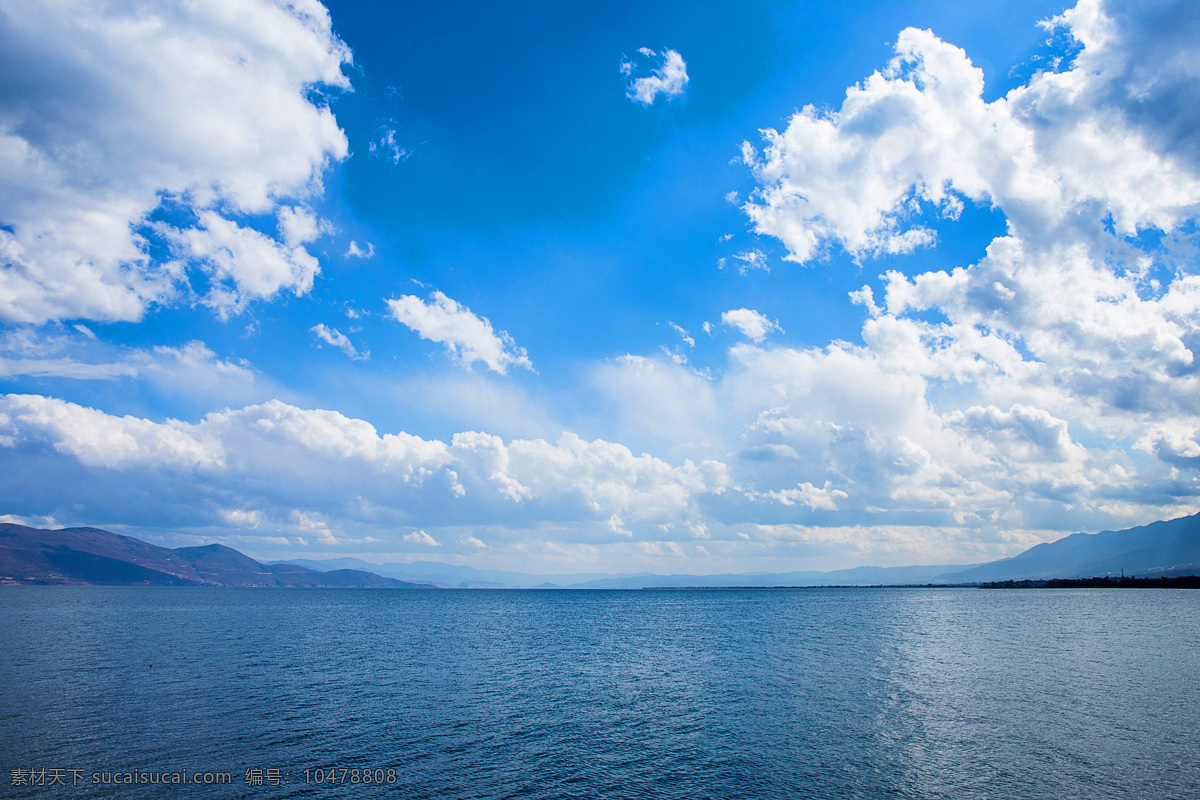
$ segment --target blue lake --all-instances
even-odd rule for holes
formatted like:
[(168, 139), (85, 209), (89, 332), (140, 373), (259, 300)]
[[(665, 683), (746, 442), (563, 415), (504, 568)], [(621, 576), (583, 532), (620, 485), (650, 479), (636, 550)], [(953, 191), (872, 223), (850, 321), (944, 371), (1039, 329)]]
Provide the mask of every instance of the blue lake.
[[(1200, 592), (1161, 590), (844, 589), (649, 591), (422, 591), (15, 587), (0, 591), (0, 797), (689, 798), (1054, 798), (1200, 798)], [(229, 785), (116, 785), (94, 777), (183, 772), (232, 775)], [(40, 769), (66, 785), (30, 785)]]

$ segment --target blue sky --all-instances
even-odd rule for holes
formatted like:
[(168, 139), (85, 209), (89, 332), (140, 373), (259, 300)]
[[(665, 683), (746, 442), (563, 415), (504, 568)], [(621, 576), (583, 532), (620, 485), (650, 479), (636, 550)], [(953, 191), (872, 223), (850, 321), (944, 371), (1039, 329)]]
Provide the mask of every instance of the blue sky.
[(374, 561), (428, 559), (538, 571), (726, 571), (985, 561), (1076, 530), (1135, 524), (1199, 510), (1200, 418), (1193, 353), (1200, 338), (1195, 249), (1200, 170), (1194, 97), (1197, 13), (1185, 4), (797, 4), (391, 5), (247, 3), (116, 5), (0, 3), (3, 160), (0, 182), (0, 407), (1, 512), (32, 525), (100, 525), (171, 545), (220, 540), (259, 557), (357, 555)]

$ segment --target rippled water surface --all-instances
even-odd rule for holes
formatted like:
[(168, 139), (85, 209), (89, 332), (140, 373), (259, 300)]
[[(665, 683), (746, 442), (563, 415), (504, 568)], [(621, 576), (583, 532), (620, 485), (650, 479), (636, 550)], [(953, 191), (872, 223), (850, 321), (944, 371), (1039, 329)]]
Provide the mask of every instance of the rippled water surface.
[[(1160, 590), (978, 590), (425, 591), (16, 588), (0, 591), (0, 797), (785, 798), (1200, 798), (1200, 592)], [(92, 772), (230, 772), (228, 786), (123, 786), (92, 784)], [(311, 783), (329, 768), (395, 770), (393, 784)], [(14, 786), (14, 770), (62, 769), (66, 787)], [(247, 770), (279, 769), (281, 785), (247, 786)]]

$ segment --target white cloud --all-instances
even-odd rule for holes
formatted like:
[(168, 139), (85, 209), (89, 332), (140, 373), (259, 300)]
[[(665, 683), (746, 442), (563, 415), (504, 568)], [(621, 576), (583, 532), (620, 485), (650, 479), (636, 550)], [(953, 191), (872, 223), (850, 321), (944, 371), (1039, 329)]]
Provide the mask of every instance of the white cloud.
[(945, 419), (947, 426), (962, 433), (969, 447), (986, 458), (991, 464), (978, 470), (985, 475), (989, 466), (1003, 477), (992, 477), (1000, 483), (1007, 482), (1029, 495), (1055, 498), (1068, 502), (1079, 500), (1110, 476), (1097, 473), (1090, 452), (1070, 437), (1068, 423), (1042, 409), (1016, 404), (1005, 412), (993, 406), (975, 406), (948, 414)]
[(271, 389), (270, 382), (263, 386), (259, 385), (258, 375), (249, 362), (242, 360), (236, 362), (221, 358), (203, 342), (194, 340), (179, 347), (157, 346), (149, 350), (134, 350), (128, 358), (138, 369), (138, 377), (151, 385), (160, 393), (182, 397), (192, 402), (219, 405), (242, 403), (258, 398)]
[(347, 258), (360, 258), (369, 259), (374, 257), (375, 253), (373, 244), (368, 242), (366, 251), (360, 248), (356, 241), (352, 240), (344, 256)]
[[(0, 396), (0, 445), (13, 468), (0, 473), (0, 499), (16, 513), (31, 513), (23, 506), (70, 507), (84, 502), (101, 518), (132, 522), (146, 514), (169, 520), (193, 519), (186, 526), (227, 525), (231, 510), (268, 532), (316, 532), (341, 539), (348, 527), (386, 531), (401, 526), (428, 531), (457, 527), (482, 541), (488, 526), (535, 528), (547, 524), (588, 536), (613, 536), (609, 524), (615, 515), (631, 524), (656, 524), (696, 518), (701, 495), (719, 496), (731, 486), (727, 468), (717, 462), (671, 464), (613, 443), (565, 434), (554, 444), (541, 439), (509, 441), (479, 432), (457, 433), (448, 443), (400, 433), (380, 435), (369, 423), (326, 410), (306, 410), (277, 401), (209, 414), (196, 423), (110, 415), (96, 409), (37, 395)], [(41, 481), (42, 497), (29, 497), (26, 479), (41, 473), (71, 476), (71, 480)], [(117, 487), (141, 486), (136, 502)]]
[(640, 542), (639, 547), (644, 554), (655, 558), (682, 558), (686, 556), (686, 552), (678, 543), (671, 541), (658, 541), (654, 542)]
[[(405, 552), (405, 536), (391, 531), (425, 532), (450, 555), (470, 556), (484, 549), (516, 567), (557, 553), (627, 569), (649, 548), (700, 556), (688, 543), (703, 538), (713, 567), (781, 569), (799, 555), (836, 567), (869, 556), (876, 562), (980, 560), (1004, 555), (1050, 537), (1039, 520), (1076, 528), (1142, 514), (1138, 505), (1104, 498), (1148, 484), (1132, 470), (1124, 472), (1072, 439), (1063, 420), (1034, 407), (973, 407), (941, 418), (924, 396), (928, 382), (862, 348), (840, 347), (808, 351), (740, 345), (715, 399), (734, 439), (770, 458), (743, 458), (738, 476), (720, 460), (668, 462), (612, 442), (563, 434), (558, 440), (501, 438), (480, 432), (461, 432), (446, 442), (384, 432), (332, 411), (302, 409), (276, 401), (209, 414), (194, 423), (122, 417), (51, 398), (15, 395), (0, 397), (0, 445), (11, 468), (0, 473), (0, 500), (17, 515), (53, 516), (68, 523), (99, 520), (215, 532), (249, 525), (264, 536), (301, 537), (323, 547), (375, 539), (375, 552)], [(1065, 503), (1076, 509), (1068, 517), (1044, 513)], [(143, 486), (135, 503), (121, 487)], [(792, 554), (792, 542), (808, 546)], [(42, 488), (30, 494), (29, 479)]]
[(847, 499), (849, 495), (841, 490), (831, 488), (831, 481), (826, 481), (823, 487), (819, 488), (808, 482), (801, 483), (796, 488), (772, 491), (751, 495), (757, 499), (767, 498), (788, 506), (803, 504), (811, 510), (836, 510), (838, 501)]
[(664, 345), (660, 347), (663, 354), (675, 364), (680, 366), (687, 365), (689, 361), (687, 354), (683, 352), (678, 346), (673, 350)]
[(686, 329), (673, 322), (668, 322), (669, 326), (679, 334), (682, 342), (676, 345), (672, 348), (662, 344), (660, 348), (664, 355), (675, 364), (681, 366), (689, 364), (689, 358), (688, 351), (694, 349), (695, 341), (688, 333)]
[(621, 516), (617, 514), (613, 514), (608, 520), (607, 527), (610, 532), (618, 535), (632, 537), (632, 533), (627, 529)]
[(52, 517), (31, 517), (8, 514), (0, 515), (0, 523), (14, 524), (29, 527), (36, 527), (46, 529), (58, 529), (66, 526), (61, 525)]
[(745, 308), (722, 312), (721, 319), (724, 324), (737, 330), (744, 336), (757, 343), (762, 342), (771, 331), (783, 332), (777, 322), (773, 322), (757, 311)]
[[(1200, 278), (1196, 276), (1194, 222), (1200, 209), (1200, 147), (1181, 131), (1194, 131), (1200, 118), (1194, 105), (1179, 101), (1200, 87), (1200, 21), (1185, 4), (1118, 7), (1085, 0), (1049, 25), (1068, 28), (1084, 48), (1063, 72), (1044, 72), (990, 104), (983, 100), (983, 75), (960, 49), (925, 31), (902, 31), (889, 67), (849, 90), (840, 110), (826, 114), (805, 106), (782, 133), (768, 130), (766, 152), (744, 151), (762, 186), (745, 208), (759, 233), (775, 236), (788, 247), (792, 261), (811, 261), (836, 243), (857, 259), (936, 244), (927, 226), (930, 215), (955, 218), (965, 200), (991, 204), (1007, 218), (1008, 228), (977, 263), (952, 270), (882, 275), (883, 301), (867, 285), (850, 296), (868, 311), (861, 348), (838, 342), (822, 349), (735, 347), (730, 353), (742, 366), (723, 378), (724, 412), (732, 421), (759, 414), (745, 432), (740, 480), (752, 486), (751, 496), (806, 504), (816, 486), (848, 494), (834, 505), (856, 522), (892, 511), (993, 532), (1121, 525), (1196, 511), (1199, 506), (1200, 398)], [(1151, 227), (1165, 234), (1160, 246), (1131, 236)], [(796, 458), (774, 458), (776, 447), (790, 447)], [(797, 489), (767, 488), (789, 479)]]
[(770, 272), (770, 268), (768, 262), (766, 254), (758, 250), (751, 249), (735, 254), (733, 257), (742, 263), (738, 267), (739, 274), (746, 275), (749, 271), (757, 269)]
[[(749, 496), (818, 509), (850, 509), (855, 523), (877, 515), (905, 511), (947, 520), (955, 513), (970, 513), (976, 525), (1004, 493), (979, 481), (973, 473), (984, 460), (965, 449), (960, 438), (948, 430), (926, 397), (927, 382), (905, 361), (841, 343), (825, 349), (760, 348), (742, 343), (730, 353), (741, 366), (727, 375), (725, 415), (743, 428), (743, 446), (751, 457), (742, 461), (741, 480), (755, 487)], [(843, 491), (852, 503), (837, 501)]]
[(134, 365), (126, 363), (102, 363), (98, 364), (81, 362), (69, 357), (46, 359), (31, 358), (11, 359), (0, 357), (0, 377), (30, 376), (35, 377), (56, 377), (87, 380), (109, 380), (137, 375), (138, 370)]
[(670, 327), (680, 335), (682, 341), (687, 345), (689, 349), (693, 349), (695, 345), (695, 339), (688, 334), (688, 331), (681, 326), (673, 322), (669, 322)]
[(412, 544), (429, 547), (436, 547), (440, 546), (439, 542), (423, 530), (419, 530), (406, 534), (403, 538), (404, 541)]
[(28, 328), (16, 328), (0, 339), (0, 352), (18, 357), (0, 356), (0, 375), (11, 377), (25, 376), (90, 380), (137, 379), (152, 388), (171, 394), (183, 394), (193, 400), (244, 401), (254, 392), (255, 374), (246, 362), (236, 363), (218, 357), (205, 343), (195, 340), (178, 347), (158, 346), (149, 349), (119, 347), (90, 338), (80, 342), (67, 337), (46, 336)]
[(316, 512), (305, 512), (294, 508), (290, 515), (295, 531), (303, 533), (308, 536), (315, 537), (318, 542), (328, 545), (338, 545), (343, 543), (335, 535), (324, 515)]
[[(3, 76), (10, 89), (0, 113), (0, 215), (8, 228), (0, 232), (0, 318), (33, 322), (64, 318), (136, 320), (150, 304), (168, 302), (188, 288), (188, 270), (209, 273), (220, 286), (211, 303), (225, 309), (248, 297), (270, 297), (283, 288), (307, 292), (317, 263), (294, 242), (278, 242), (247, 227), (250, 216), (271, 215), (319, 193), (326, 165), (347, 155), (347, 142), (327, 105), (312, 100), (318, 87), (349, 88), (341, 67), (351, 59), (349, 49), (333, 35), (327, 10), (311, 0), (283, 5), (261, 0), (216, 0), (197, 4), (161, 5), (5, 2), (0, 27), (6, 63), (21, 73)], [(163, 262), (151, 254), (150, 240), (158, 235), (183, 246), (180, 262)], [(269, 254), (268, 272), (251, 257), (212, 257), (214, 248), (231, 244)], [(171, 222), (146, 226), (151, 214), (160, 208)], [(188, 228), (193, 217), (201, 218), (200, 228)], [(284, 237), (298, 233), (285, 225)]]
[(368, 147), (369, 153), (373, 156), (385, 159), (395, 165), (408, 159), (411, 155), (409, 151), (399, 146), (396, 140), (396, 130), (384, 127), (382, 135), (377, 139), (370, 141)]
[(648, 48), (640, 48), (638, 53), (647, 59), (661, 59), (660, 63), (649, 76), (633, 77), (638, 67), (631, 61), (624, 61), (621, 65), (621, 73), (629, 79), (626, 95), (629, 99), (647, 106), (652, 105), (660, 94), (669, 99), (680, 95), (684, 92), (689, 81), (684, 60), (676, 50), (666, 49), (660, 54)]
[(1172, 138), (1155, 124), (1163, 111), (1175, 116), (1166, 125), (1181, 129), (1200, 121), (1194, 109), (1176, 99), (1200, 85), (1190, 64), (1192, 46), (1183, 31), (1197, 32), (1200, 27), (1178, 4), (1119, 13), (1119, 26), (1097, 0), (1083, 0), (1054, 23), (1068, 27), (1085, 45), (1071, 69), (1061, 73), (1045, 72), (991, 104), (983, 100), (984, 76), (961, 49), (938, 39), (931, 31), (902, 30), (887, 68), (848, 90), (840, 110), (824, 113), (809, 105), (793, 116), (784, 132), (765, 130), (766, 150), (761, 155), (747, 142), (742, 149), (761, 186), (744, 207), (759, 233), (777, 237), (790, 249), (788, 259), (803, 263), (821, 256), (835, 242), (856, 258), (903, 253), (935, 244), (935, 233), (918, 220), (923, 210), (934, 209), (943, 217), (957, 218), (965, 199), (1002, 207), (1014, 233), (1025, 238), (1055, 236), (1086, 221), (1098, 227), (1110, 216), (1117, 233), (1130, 234), (1149, 226), (1169, 230), (1196, 212), (1200, 199), (1197, 147)]
[(260, 512), (254, 511), (248, 511), (237, 509), (228, 509), (220, 511), (220, 515), (225, 523), (233, 527), (244, 528), (258, 528), (264, 521), (263, 516)]
[(134, 463), (153, 463), (167, 468), (213, 466), (221, 464), (222, 454), (214, 444), (195, 435), (193, 427), (172, 420), (162, 423), (127, 416), (118, 418), (93, 409), (33, 395), (7, 395), (4, 399), (0, 420), (8, 430), (4, 433), (11, 445), (31, 432), (36, 436), (48, 435), (55, 450), (72, 456), (87, 467), (117, 468)]
[(496, 332), (487, 318), (480, 317), (439, 291), (434, 291), (428, 303), (415, 296), (406, 295), (386, 301), (394, 318), (419, 334), (420, 338), (444, 344), (452, 357), (467, 368), (477, 361), (481, 361), (491, 370), (505, 375), (509, 368), (515, 366), (532, 370), (532, 365), (524, 349), (516, 345), (505, 331)]
[(204, 211), (199, 214), (199, 225), (187, 229), (161, 228), (162, 232), (178, 257), (203, 265), (212, 278), (213, 286), (205, 300), (223, 317), (240, 312), (251, 299), (270, 299), (282, 290), (289, 289), (298, 296), (309, 292), (320, 269), (318, 261), (301, 246), (291, 247), (255, 230), (242, 226), (212, 211)]
[(323, 323), (319, 324), (310, 328), (310, 332), (326, 343), (340, 350), (352, 360), (368, 360), (370, 355), (369, 351), (359, 352), (345, 335), (336, 329), (330, 328)]
[(314, 241), (321, 236), (334, 232), (332, 225), (326, 221), (319, 219), (311, 209), (299, 206), (280, 206), (276, 212), (278, 229), (283, 242), (288, 247), (293, 248)]
[(608, 401), (615, 424), (611, 437), (635, 447), (684, 455), (712, 454), (721, 451), (723, 434), (718, 399), (709, 380), (668, 355), (669, 362), (640, 356), (626, 355), (594, 368), (591, 383), (600, 396)]
[[(75, 522), (82, 507), (97, 520), (182, 520), (189, 526), (243, 524), (268, 535), (341, 541), (361, 529), (407, 553), (400, 531), (429, 531), (449, 556), (530, 559), (642, 564), (661, 557), (706, 558), (705, 564), (777, 570), (800, 559), (834, 568), (854, 561), (947, 563), (1001, 557), (1066, 531), (1120, 527), (1200, 510), (1200, 284), (1194, 256), (1200, 145), (1195, 144), (1198, 22), (1176, 7), (1162, 6), (1156, 16), (1084, 2), (1059, 18), (1085, 47), (1062, 73), (1043, 73), (990, 104), (982, 99), (982, 77), (962, 51), (921, 30), (902, 34), (894, 64), (853, 90), (833, 115), (805, 109), (751, 161), (763, 183), (747, 209), (760, 233), (779, 237), (795, 260), (812, 260), (836, 245), (860, 259), (934, 244), (931, 217), (952, 218), (967, 201), (993, 204), (1010, 226), (974, 263), (945, 271), (906, 268), (852, 294), (865, 313), (861, 342), (802, 348), (766, 338), (778, 325), (750, 308), (731, 310), (720, 321), (745, 335), (711, 376), (671, 362), (692, 347), (689, 334), (666, 357), (624, 356), (596, 366), (589, 378), (605, 408), (587, 439), (554, 422), (514, 439), (468, 430), (443, 441), (379, 432), (365, 421), (274, 401), (206, 415), (197, 422), (153, 421), (42, 397), (10, 395), (0, 403), (1, 499), (14, 514)], [(445, 295), (389, 300), (392, 315), (466, 364), (481, 362), (496, 372), (530, 363), (508, 336)], [(253, 370), (219, 358), (201, 343), (152, 354), (85, 360), (75, 348), (41, 352), (21, 330), (8, 332), (5, 365), (24, 361), (25, 374), (134, 368), (141, 375), (188, 367), (214, 383), (249, 384)], [(496, 419), (531, 403), (524, 393), (486, 393), (487, 377), (455, 371), (459, 393), (430, 393)], [(297, 199), (280, 212), (277, 248), (287, 262), (286, 216), (296, 242), (320, 225)], [(120, 488), (144, 484), (146, 503), (131, 504)], [(33, 497), (17, 477), (51, 475)], [(1156, 226), (1163, 234), (1135, 239), (1124, 234)], [(224, 284), (242, 296), (255, 296), (231, 277)]]

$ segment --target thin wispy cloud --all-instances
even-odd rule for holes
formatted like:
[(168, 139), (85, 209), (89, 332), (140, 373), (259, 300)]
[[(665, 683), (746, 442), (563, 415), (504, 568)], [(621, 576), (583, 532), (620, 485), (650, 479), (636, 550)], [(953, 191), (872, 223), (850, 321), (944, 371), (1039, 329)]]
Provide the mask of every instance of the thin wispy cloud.
[(311, 328), (310, 332), (316, 336), (319, 340), (341, 351), (352, 360), (367, 360), (370, 356), (369, 351), (359, 352), (347, 337), (335, 328), (331, 328), (322, 323)]
[(409, 158), (411, 154), (407, 149), (400, 147), (397, 141), (397, 132), (391, 128), (384, 128), (380, 136), (370, 141), (368, 147), (370, 155), (386, 160), (395, 166)]

